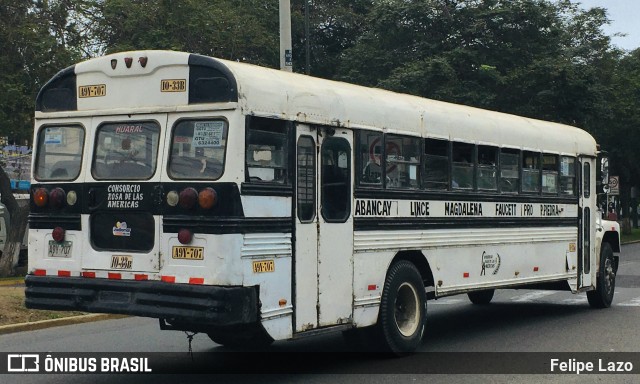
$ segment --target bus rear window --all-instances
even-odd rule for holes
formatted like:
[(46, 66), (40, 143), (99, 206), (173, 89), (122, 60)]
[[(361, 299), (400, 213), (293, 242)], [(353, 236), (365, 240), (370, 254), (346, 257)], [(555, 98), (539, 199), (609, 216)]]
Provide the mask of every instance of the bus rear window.
[(225, 120), (182, 120), (177, 123), (173, 131), (171, 153), (168, 170), (169, 176), (174, 179), (202, 179), (213, 180), (218, 179), (222, 176), (224, 169), (226, 141), (228, 128)]
[(96, 146), (94, 152), (92, 171), (94, 178), (100, 180), (114, 180), (118, 179), (131, 180), (145, 180), (151, 178), (155, 171), (157, 160), (160, 126), (155, 122), (145, 121), (147, 122), (127, 122), (107, 123), (100, 126), (97, 131)]
[(82, 162), (82, 155), (84, 143), (85, 132), (83, 128), (79, 126), (52, 126), (41, 129), (38, 135), (38, 142), (35, 165), (35, 178), (40, 181), (68, 181), (75, 180), (79, 175)]

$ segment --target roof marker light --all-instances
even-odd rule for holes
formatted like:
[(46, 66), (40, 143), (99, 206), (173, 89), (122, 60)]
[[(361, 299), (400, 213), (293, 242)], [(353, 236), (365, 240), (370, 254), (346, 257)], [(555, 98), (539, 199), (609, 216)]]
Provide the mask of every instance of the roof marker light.
[(116, 69), (117, 65), (117, 59), (112, 59), (111, 62), (111, 67), (114, 71)]
[(131, 57), (128, 57), (124, 58), (125, 63), (127, 68), (131, 68), (132, 63), (133, 59)]
[(143, 68), (145, 68), (147, 63), (148, 59), (147, 57), (140, 57), (138, 60), (138, 61)]

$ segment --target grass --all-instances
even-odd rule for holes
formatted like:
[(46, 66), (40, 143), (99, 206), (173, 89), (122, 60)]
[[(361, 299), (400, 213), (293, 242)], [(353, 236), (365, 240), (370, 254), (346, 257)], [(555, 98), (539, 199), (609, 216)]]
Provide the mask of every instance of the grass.
[(625, 235), (627, 234), (621, 234), (621, 239), (622, 243), (627, 243), (633, 241), (640, 241), (640, 228), (632, 228), (631, 230), (631, 234)]

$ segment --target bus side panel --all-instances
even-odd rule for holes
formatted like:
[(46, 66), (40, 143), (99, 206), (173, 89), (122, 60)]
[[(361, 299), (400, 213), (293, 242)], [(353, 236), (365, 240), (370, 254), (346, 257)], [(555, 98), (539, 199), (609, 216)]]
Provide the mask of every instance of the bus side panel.
[(362, 327), (372, 325), (377, 322), (382, 291), (388, 267), (395, 255), (396, 251), (376, 251), (358, 252), (354, 254), (354, 322), (358, 327)]

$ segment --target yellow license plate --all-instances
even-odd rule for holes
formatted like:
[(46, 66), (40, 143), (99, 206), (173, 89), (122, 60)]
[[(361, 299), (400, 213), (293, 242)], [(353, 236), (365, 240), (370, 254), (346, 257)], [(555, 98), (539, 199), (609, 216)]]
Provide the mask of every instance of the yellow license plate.
[(161, 80), (161, 92), (185, 92), (186, 90), (186, 79), (168, 79), (164, 80)]
[(101, 97), (106, 96), (106, 84), (98, 84), (100, 85), (95, 85), (79, 86), (78, 95), (81, 98), (97, 97)]
[(204, 248), (202, 247), (172, 246), (172, 259), (184, 259), (199, 260), (203, 260), (204, 256)]
[(252, 266), (253, 272), (256, 273), (274, 272), (275, 270), (275, 265), (274, 260), (265, 260), (263, 261), (253, 261)]
[(128, 255), (112, 255), (111, 265), (111, 269), (120, 269), (127, 270), (132, 268), (132, 256)]

